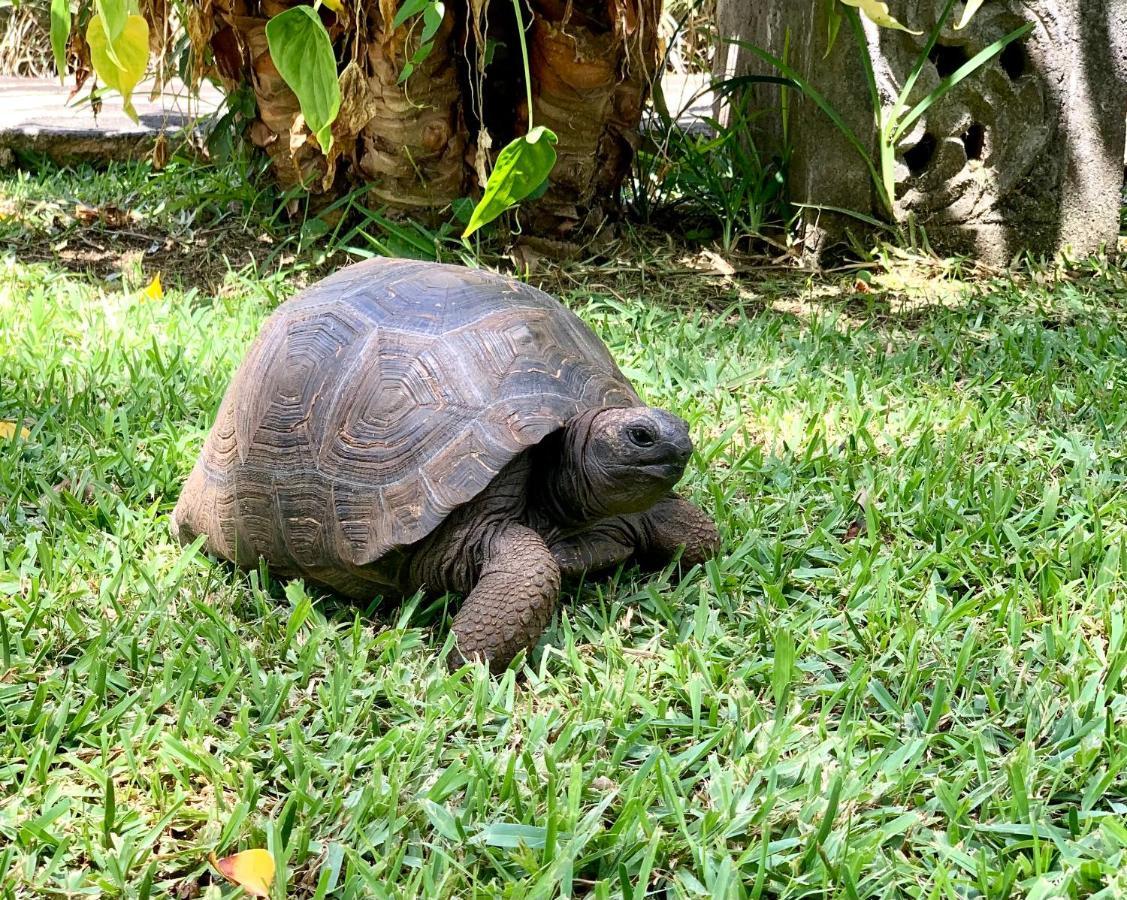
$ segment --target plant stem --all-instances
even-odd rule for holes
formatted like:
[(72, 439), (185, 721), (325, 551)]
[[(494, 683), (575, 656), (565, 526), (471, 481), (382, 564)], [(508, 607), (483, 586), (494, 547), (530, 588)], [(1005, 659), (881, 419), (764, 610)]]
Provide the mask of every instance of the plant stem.
[(526, 40), (524, 22), (520, 5), (522, 0), (511, 0), (518, 25), (518, 33), (521, 51), (526, 91), (528, 126), (528, 131), (531, 132), (534, 126), (533, 119), (532, 97), (529, 58)]

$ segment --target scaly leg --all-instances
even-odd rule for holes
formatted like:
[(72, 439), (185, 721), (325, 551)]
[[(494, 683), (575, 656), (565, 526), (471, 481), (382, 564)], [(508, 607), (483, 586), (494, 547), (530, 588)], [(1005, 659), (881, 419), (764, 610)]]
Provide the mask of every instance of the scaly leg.
[(659, 568), (667, 564), (683, 549), (681, 560), (687, 566), (701, 563), (715, 555), (720, 545), (719, 534), (712, 520), (695, 505), (671, 494), (643, 513), (611, 518), (598, 522), (586, 530), (555, 541), (550, 548), (564, 577), (578, 577), (587, 571), (593, 573), (612, 568), (635, 557), (644, 567)]
[(680, 561), (686, 567), (701, 564), (715, 556), (720, 548), (720, 537), (717, 527), (709, 515), (691, 502), (672, 494), (641, 514), (638, 526), (639, 536), (637, 555), (643, 566), (663, 567), (681, 552)]
[(452, 625), (457, 643), (448, 660), (452, 669), (472, 658), (487, 660), (492, 673), (502, 672), (520, 650), (532, 648), (548, 624), (559, 595), (560, 569), (545, 542), (534, 530), (514, 524), (491, 541), (478, 581), (466, 598)]

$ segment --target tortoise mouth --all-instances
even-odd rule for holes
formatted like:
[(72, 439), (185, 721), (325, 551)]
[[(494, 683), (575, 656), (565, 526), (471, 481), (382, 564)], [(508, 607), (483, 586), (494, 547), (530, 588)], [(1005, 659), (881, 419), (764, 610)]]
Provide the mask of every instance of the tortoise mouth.
[(641, 467), (642, 471), (654, 477), (658, 480), (674, 483), (678, 481), (683, 476), (685, 469), (685, 462), (667, 462), (665, 463), (653, 464)]
[(667, 484), (671, 486), (681, 479), (685, 471), (686, 463), (682, 461), (671, 461), (667, 461), (645, 464), (620, 464), (610, 467), (610, 473), (614, 476), (618, 476), (628, 479), (637, 478), (638, 474), (654, 481)]
[(661, 440), (650, 447), (636, 449), (633, 465), (637, 468), (656, 472), (661, 470), (676, 471), (679, 477), (686, 467), (692, 454), (692, 445), (688, 440), (682, 441)]

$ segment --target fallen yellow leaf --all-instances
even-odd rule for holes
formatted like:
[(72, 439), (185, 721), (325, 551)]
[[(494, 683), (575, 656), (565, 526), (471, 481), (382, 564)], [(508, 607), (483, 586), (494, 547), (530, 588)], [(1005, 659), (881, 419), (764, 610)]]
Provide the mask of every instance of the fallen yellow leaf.
[(164, 297), (164, 293), (159, 273), (156, 273), (144, 290), (144, 296), (149, 299), (154, 300), (159, 300)]
[(134, 122), (139, 121), (131, 100), (132, 92), (145, 73), (149, 58), (149, 29), (146, 20), (140, 15), (130, 15), (126, 18), (125, 27), (114, 43), (113, 49), (120, 64), (110, 57), (108, 40), (100, 14), (91, 17), (86, 34), (91, 62), (96, 73), (107, 86), (119, 92), (123, 99), (123, 109)]
[(218, 860), (213, 853), (209, 857), (209, 861), (225, 878), (239, 886), (251, 896), (268, 898), (275, 874), (275, 862), (271, 853), (263, 849), (251, 849)]
[(26, 441), (30, 436), (30, 432), (26, 427), (18, 426), (15, 422), (9, 421), (0, 421), (0, 439), (9, 440), (18, 432), (21, 439)]
[(840, 0), (845, 4), (858, 8), (872, 21), (878, 26), (901, 30), (913, 34), (921, 34), (922, 32), (912, 30), (907, 28), (891, 15), (888, 4), (879, 0)]
[(335, 13), (340, 14), (345, 9), (342, 0), (322, 0), (323, 4)]

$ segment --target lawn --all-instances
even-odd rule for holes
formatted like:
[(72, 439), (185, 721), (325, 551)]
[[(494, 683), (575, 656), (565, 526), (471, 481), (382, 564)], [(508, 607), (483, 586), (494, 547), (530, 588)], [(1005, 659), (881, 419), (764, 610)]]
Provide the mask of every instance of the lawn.
[[(0, 419), (17, 427), (0, 448), (0, 898), (237, 896), (208, 865), (207, 854), (268, 847), (277, 861), (276, 895), (295, 897), (801, 897), (1121, 896), (1127, 889), (1127, 645), (1122, 552), (1127, 525), (1127, 277), (1094, 264), (970, 282), (956, 269), (908, 259), (829, 277), (693, 274), (672, 254), (625, 248), (615, 261), (548, 271), (542, 279), (599, 332), (648, 401), (682, 412), (698, 443), (684, 491), (716, 514), (726, 553), (704, 569), (646, 577), (634, 570), (570, 588), (542, 644), (499, 679), (471, 666), (450, 675), (440, 659), (453, 606), (444, 599), (354, 606), (305, 586), (237, 572), (174, 545), (166, 521), (235, 365), (265, 316), (306, 277), (301, 258), (256, 256), (259, 271), (201, 254), (183, 266), (185, 234), (201, 228), (134, 169), (117, 173), (141, 214), (128, 230), (178, 241), (116, 261), (111, 227), (62, 222), (75, 202), (106, 203), (113, 185), (88, 175), (0, 180)], [(251, 219), (223, 210), (204, 244), (219, 254)], [(205, 175), (179, 174), (178, 189), (208, 193)], [(160, 269), (165, 292), (145, 289)]]

